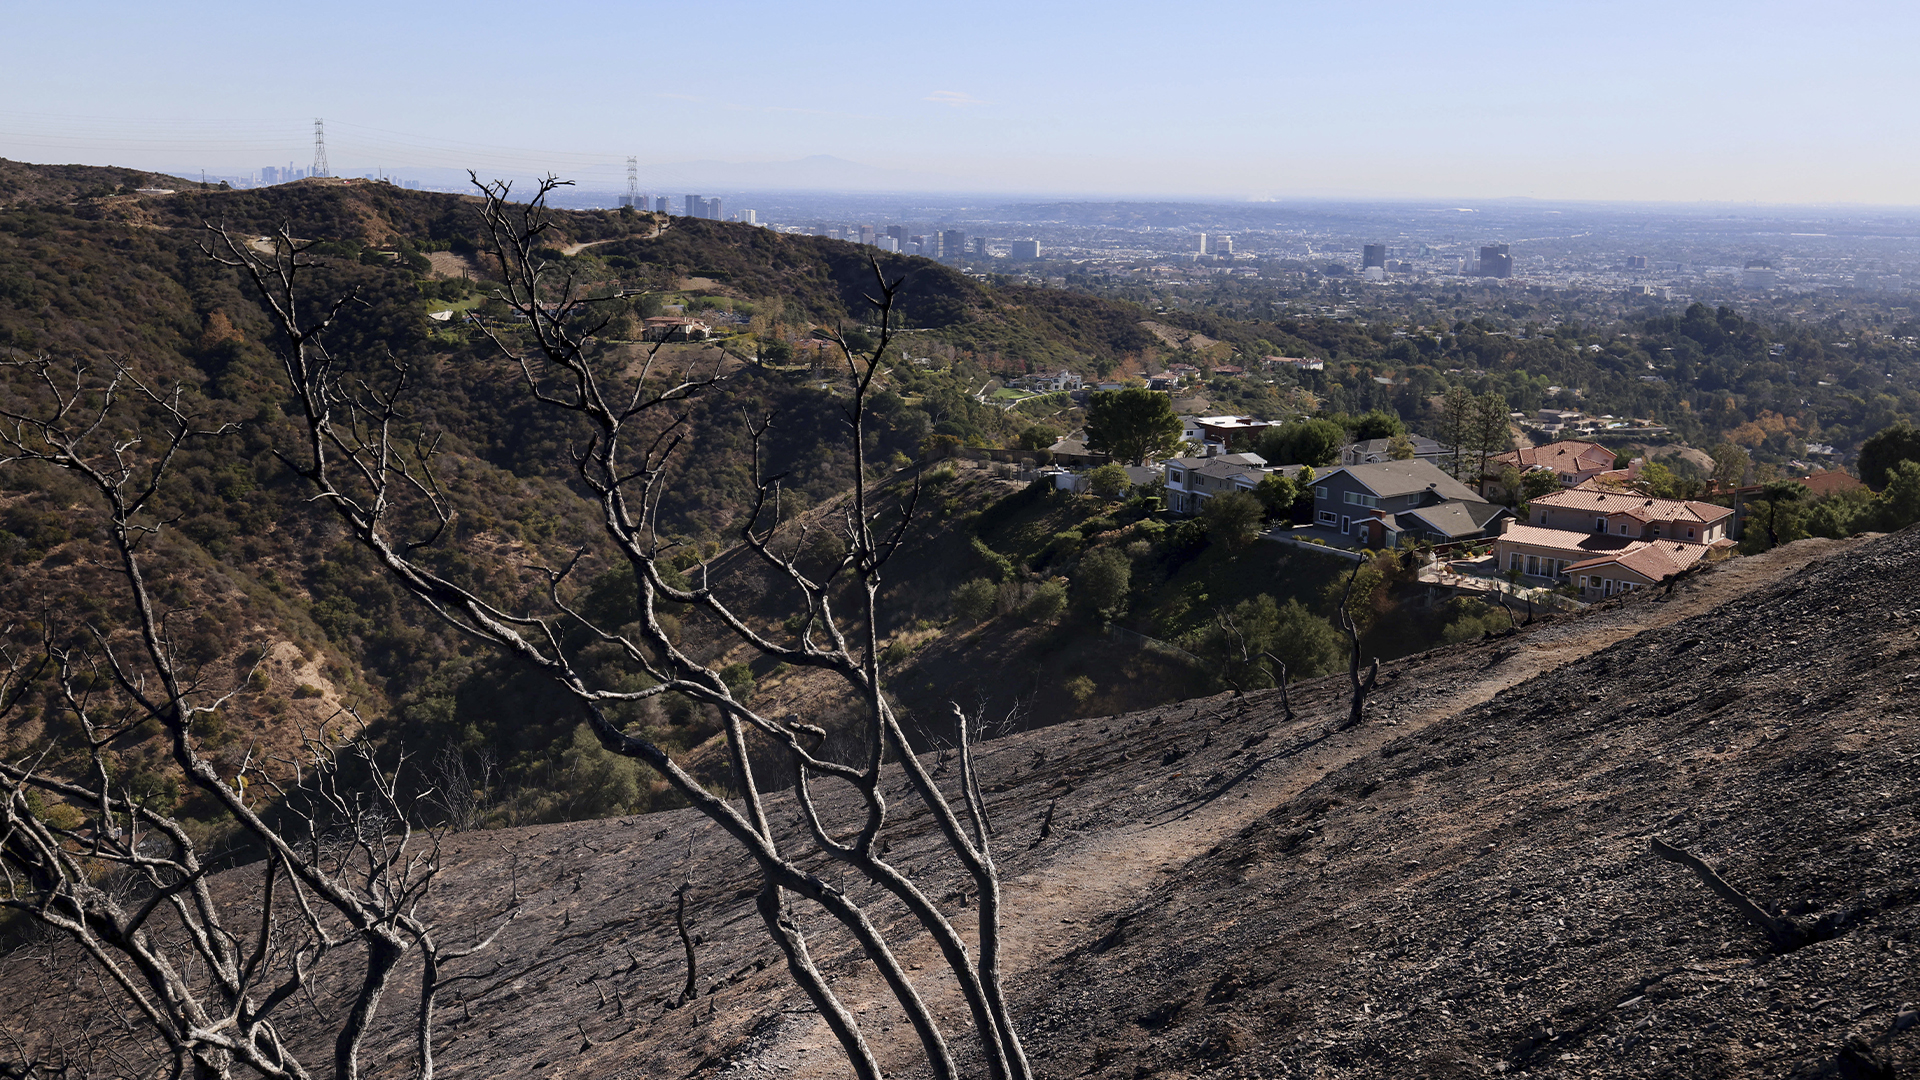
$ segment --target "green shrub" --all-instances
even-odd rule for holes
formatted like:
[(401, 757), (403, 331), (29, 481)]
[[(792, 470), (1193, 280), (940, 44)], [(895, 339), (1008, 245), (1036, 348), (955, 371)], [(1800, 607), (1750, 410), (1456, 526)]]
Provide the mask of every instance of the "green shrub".
[(997, 600), (998, 590), (995, 584), (984, 578), (975, 578), (955, 588), (950, 598), (954, 613), (957, 617), (968, 623), (979, 623), (992, 615)]
[(1033, 624), (1046, 624), (1056, 622), (1065, 611), (1068, 599), (1066, 587), (1058, 580), (1051, 580), (1040, 585), (1027, 599), (1021, 609), (1022, 617)]

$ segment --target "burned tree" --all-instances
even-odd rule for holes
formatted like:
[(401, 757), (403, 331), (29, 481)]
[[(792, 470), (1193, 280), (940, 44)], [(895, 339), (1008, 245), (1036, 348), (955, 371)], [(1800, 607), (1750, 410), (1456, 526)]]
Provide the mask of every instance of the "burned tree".
[[(527, 203), (510, 204), (506, 185), (482, 185), (482, 220), (506, 303), (519, 321), (483, 330), (527, 397), (584, 432), (571, 461), (574, 482), (592, 500), (599, 545), (543, 572), (539, 594), (509, 598), (436, 570), (430, 554), (448, 544), (452, 511), (433, 467), (433, 435), (410, 425), (405, 409), (409, 371), (399, 365), (383, 378), (326, 347), (338, 299), (312, 307), (296, 280), (307, 260), (301, 245), (282, 232), (269, 255), (220, 229), (210, 231), (210, 254), (248, 279), (282, 337), (280, 354), (305, 441), (288, 459), (310, 490), (393, 581), (441, 621), (518, 659), (573, 699), (601, 746), (650, 765), (688, 802), (722, 829), (761, 878), (755, 906), (792, 976), (836, 1036), (856, 1076), (877, 1080), (881, 1070), (865, 1032), (817, 966), (796, 917), (801, 904), (824, 913), (857, 944), (905, 1012), (935, 1077), (959, 1076), (956, 1054), (873, 909), (882, 899), (895, 902), (934, 943), (962, 994), (987, 1076), (1022, 1080), (1030, 1075), (1000, 982), (1000, 884), (990, 851), (985, 811), (965, 748), (958, 804), (916, 758), (882, 685), (878, 592), (882, 574), (912, 516), (914, 489), (885, 507), (861, 463), (868, 404), (897, 331), (895, 314), (902, 283), (874, 269), (871, 348), (858, 348), (838, 331), (821, 331), (843, 362), (844, 392), (837, 404), (856, 478), (838, 521), (839, 552), (822, 570), (803, 561), (811, 530), (783, 523), (781, 474), (760, 458), (776, 416), (751, 416), (755, 495), (738, 532), (739, 542), (792, 592), (796, 612), (784, 631), (762, 631), (710, 584), (703, 563), (682, 579), (666, 561), (673, 550), (656, 525), (689, 422), (686, 402), (722, 387), (724, 372), (675, 370), (657, 347), (636, 364), (601, 345), (595, 302), (539, 253), (551, 225), (545, 202), (559, 182), (548, 179)], [(698, 613), (765, 658), (834, 673), (860, 706), (856, 761), (825, 753), (829, 732), (805, 720), (759, 713), (669, 633), (662, 609), (669, 605)], [(971, 883), (978, 952), (914, 878), (885, 859), (885, 832), (893, 816), (882, 786), (889, 776), (929, 812), (946, 860)], [(674, 693), (717, 711), (722, 718), (733, 795), (714, 794), (621, 712)], [(582, 565), (618, 566), (632, 575), (633, 601), (616, 622), (596, 619), (577, 602), (576, 573)], [(785, 757), (805, 835), (797, 840), (775, 828), (751, 759), (769, 753)], [(848, 786), (859, 801), (859, 820), (850, 827), (827, 822), (812, 789), (825, 780)], [(801, 865), (823, 856), (846, 866), (871, 886), (862, 898), (827, 883)], [(582, 641), (621, 658), (627, 680), (594, 682), (579, 659)]]
[(1380, 666), (1378, 656), (1373, 659), (1364, 677), (1361, 673), (1361, 649), (1356, 623), (1350, 606), (1353, 587), (1365, 562), (1359, 562), (1350, 574), (1342, 594), (1338, 610), (1340, 629), (1348, 636), (1349, 646), (1350, 710), (1347, 718), (1332, 730), (1343, 730), (1358, 726), (1362, 721), (1367, 697), (1377, 685)]
[[(214, 715), (248, 690), (250, 670), (211, 689), (205, 668), (184, 659), (173, 611), (156, 602), (148, 575), (149, 555), (167, 528), (159, 493), (175, 458), (190, 444), (225, 437), (229, 425), (201, 426), (182, 391), (160, 394), (117, 365), (99, 374), (38, 359), (11, 365), (29, 387), (0, 407), (0, 468), (33, 464), (75, 477), (96, 502), (123, 592), (124, 623), (84, 619), (68, 640), (48, 624), (34, 649), (7, 649), (0, 672), (0, 717), (19, 709), (29, 696), (48, 702), (76, 737), (50, 740), (25, 757), (0, 762), (0, 904), (77, 947), (131, 1006), (140, 1026), (160, 1042), (159, 1061), (139, 1062), (137, 1049), (114, 1069), (185, 1076), (356, 1077), (379, 1008), (409, 953), (421, 955), (425, 972), (411, 1034), (416, 1077), (433, 1074), (433, 1003), (450, 963), (485, 947), (492, 937), (451, 948), (420, 910), (439, 869), (439, 836), (416, 832), (397, 768), (381, 769), (367, 740), (321, 726), (288, 761), (248, 756), (226, 777), (202, 751)], [(130, 785), (124, 750), (151, 740), (162, 744), (176, 780), (212, 806), (260, 856), (243, 871), (253, 885), (211, 880), (220, 860), (169, 806)], [(318, 994), (337, 1012), (325, 1069), (303, 1049), (318, 1046), (307, 1007)], [(141, 414), (141, 435), (129, 436), (119, 425), (123, 411)]]

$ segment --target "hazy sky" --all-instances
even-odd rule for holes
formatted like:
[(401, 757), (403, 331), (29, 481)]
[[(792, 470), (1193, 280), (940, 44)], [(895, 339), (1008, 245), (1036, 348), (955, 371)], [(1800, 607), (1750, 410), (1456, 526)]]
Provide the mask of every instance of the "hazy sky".
[(311, 119), (325, 117), (332, 168), (340, 175), (437, 167), (553, 171), (608, 188), (623, 182), (626, 155), (650, 162), (778, 161), (825, 153), (873, 167), (920, 172), (927, 190), (1261, 198), (1306, 195), (1920, 204), (1920, 3), (1599, 0), (1105, 3), (987, 0), (951, 4), (726, 0), (665, 4), (580, 2), (564, 5), (343, 0), (321, 4), (0, 1), (10, 43), (0, 70), (0, 158), (236, 172), (311, 159)]

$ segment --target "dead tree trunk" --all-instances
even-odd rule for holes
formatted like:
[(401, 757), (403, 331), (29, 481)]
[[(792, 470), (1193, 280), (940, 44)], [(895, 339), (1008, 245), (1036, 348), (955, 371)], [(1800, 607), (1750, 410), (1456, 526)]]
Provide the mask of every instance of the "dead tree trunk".
[[(450, 543), (452, 507), (432, 466), (432, 434), (409, 429), (404, 366), (378, 387), (346, 374), (321, 343), (333, 316), (303, 317), (295, 307), (298, 245), (283, 232), (271, 257), (218, 229), (210, 232), (217, 259), (245, 274), (282, 335), (283, 372), (302, 425), (302, 446), (285, 460), (394, 583), (446, 623), (517, 658), (576, 702), (604, 749), (642, 761), (723, 830), (761, 877), (756, 907), (794, 978), (832, 1029), (857, 1077), (879, 1077), (879, 1066), (858, 1021), (815, 965), (791, 904), (810, 903), (852, 937), (905, 1013), (934, 1078), (957, 1076), (955, 1058), (888, 934), (861, 903), (808, 870), (822, 855), (850, 868), (900, 902), (939, 950), (970, 1014), (970, 1029), (990, 1080), (1028, 1080), (1031, 1073), (999, 981), (999, 881), (967, 749), (962, 746), (963, 789), (957, 799), (944, 793), (914, 753), (882, 683), (880, 579), (914, 515), (918, 484), (887, 506), (858, 466), (837, 529), (843, 553), (822, 571), (801, 566), (813, 525), (795, 525), (782, 514), (782, 471), (768, 476), (762, 456), (773, 415), (750, 419), (755, 496), (740, 518), (739, 544), (791, 588), (797, 610), (784, 629), (764, 632), (696, 571), (684, 579), (669, 562), (673, 547), (657, 530), (659, 508), (691, 419), (685, 403), (725, 381), (720, 369), (675, 368), (656, 351), (641, 364), (596, 342), (606, 320), (577, 285), (544, 259), (547, 198), (559, 182), (548, 178), (526, 203), (509, 202), (505, 185), (484, 185), (480, 214), (516, 323), (481, 328), (533, 404), (591, 432), (569, 461), (578, 487), (594, 506), (599, 560), (632, 571), (633, 605), (605, 624), (571, 603), (571, 573), (590, 552), (546, 573), (546, 596), (532, 608), (486, 583), (452, 581), (423, 550)], [(689, 654), (668, 628), (667, 610), (693, 609), (763, 657), (836, 674), (860, 712), (862, 760), (846, 763), (822, 751), (822, 730), (795, 717), (764, 716), (735, 694), (718, 669)], [(943, 872), (957, 870), (978, 892), (977, 951), (915, 881), (883, 859), (893, 800), (880, 790), (901, 775), (942, 843)], [(720, 712), (736, 795), (713, 794), (666, 748), (608, 714), (673, 692)], [(843, 362), (847, 388), (838, 402), (852, 459), (862, 464), (868, 404), (895, 344), (899, 280), (888, 280), (873, 264), (875, 345), (857, 352), (840, 333), (820, 332)], [(776, 832), (749, 761), (749, 738), (777, 746), (791, 762), (805, 836)], [(824, 777), (853, 788), (861, 817), (851, 836), (822, 822), (809, 785)], [(587, 645), (618, 656), (620, 680), (601, 680), (580, 657)], [(410, 536), (402, 521), (426, 522)]]
[(1688, 867), (1714, 893), (1728, 903), (1739, 915), (1765, 933), (1773, 950), (1778, 953), (1790, 952), (1810, 942), (1811, 937), (1806, 928), (1789, 919), (1772, 915), (1761, 905), (1727, 882), (1707, 863), (1684, 849), (1666, 844), (1656, 837), (1649, 840), (1650, 849), (1656, 857)]
[(1348, 637), (1350, 649), (1349, 670), (1351, 689), (1350, 709), (1346, 720), (1335, 727), (1336, 731), (1357, 727), (1362, 721), (1367, 697), (1376, 686), (1379, 672), (1379, 659), (1374, 657), (1364, 679), (1361, 674), (1360, 645), (1356, 626), (1349, 605), (1352, 589), (1363, 563), (1358, 563), (1350, 574), (1339, 607), (1340, 626)]
[(1285, 662), (1269, 651), (1262, 654), (1274, 664), (1277, 670), (1277, 685), (1280, 692), (1285, 722), (1293, 723), (1295, 716), (1290, 702), (1289, 687), (1289, 669)]
[[(282, 1037), (283, 1016), (321, 985), (332, 984), (345, 999), (334, 1013), (333, 1075), (359, 1077), (365, 1042), (395, 970), (415, 944), (429, 945), (434, 927), (417, 913), (439, 870), (439, 834), (419, 834), (396, 767), (381, 765), (367, 740), (319, 728), (281, 768), (249, 756), (227, 777), (202, 752), (207, 717), (249, 693), (254, 671), (241, 668), (224, 688), (177, 654), (167, 612), (149, 585), (147, 549), (176, 514), (164, 501), (170, 467), (189, 444), (224, 437), (235, 425), (198, 426), (184, 389), (158, 393), (121, 365), (100, 375), (35, 359), (8, 365), (29, 375), (35, 389), (0, 399), (0, 467), (26, 461), (71, 475), (103, 512), (105, 541), (125, 585), (123, 626), (84, 625), (66, 642), (49, 629), (35, 659), (23, 662), (0, 642), (0, 720), (38, 680), (76, 733), (60, 756), (0, 762), (0, 903), (65, 936), (120, 990), (141, 1028), (163, 1043), (178, 1075), (304, 1077), (312, 1072)], [(193, 832), (162, 803), (127, 790), (124, 750), (145, 732), (152, 731), (174, 780), (262, 850), (258, 887), (229, 902), (208, 883), (213, 870)], [(423, 1010), (416, 1032), (420, 1078), (431, 1077), (431, 1015)], [(149, 417), (139, 439), (111, 435), (125, 408)], [(131, 887), (128, 894), (100, 887), (103, 869)], [(356, 790), (346, 790), (342, 772), (356, 773)], [(91, 817), (91, 827), (72, 824), (75, 813)]]

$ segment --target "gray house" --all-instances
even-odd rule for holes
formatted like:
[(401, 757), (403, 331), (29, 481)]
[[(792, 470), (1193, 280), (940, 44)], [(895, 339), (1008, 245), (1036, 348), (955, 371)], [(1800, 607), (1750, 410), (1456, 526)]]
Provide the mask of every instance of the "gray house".
[(1370, 548), (1392, 548), (1405, 536), (1434, 543), (1447, 543), (1497, 535), (1512, 512), (1488, 501), (1431, 463), (1417, 460), (1350, 465), (1338, 468), (1316, 478), (1314, 489), (1314, 524), (1343, 534)]
[[(1347, 444), (1339, 449), (1338, 463), (1342, 465), (1370, 464), (1391, 461), (1391, 439), (1374, 439)], [(1435, 440), (1415, 434), (1410, 434), (1409, 438), (1414, 451), (1414, 460), (1425, 461), (1437, 465), (1451, 453), (1451, 449)]]

